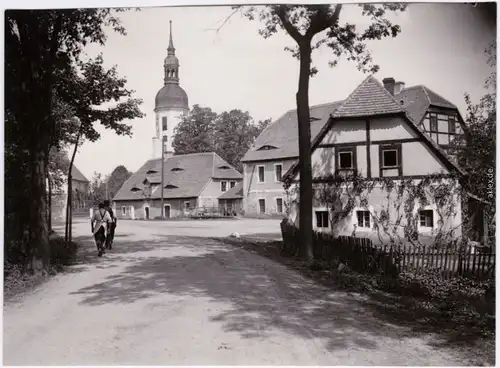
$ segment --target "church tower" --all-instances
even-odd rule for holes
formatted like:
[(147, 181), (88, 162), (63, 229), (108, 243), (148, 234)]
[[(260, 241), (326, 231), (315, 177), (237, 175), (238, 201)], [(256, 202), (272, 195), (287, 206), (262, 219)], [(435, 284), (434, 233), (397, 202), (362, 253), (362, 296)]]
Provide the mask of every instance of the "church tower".
[(172, 23), (170, 20), (170, 31), (169, 44), (167, 50), (167, 56), (164, 61), (164, 85), (158, 92), (155, 99), (155, 103), (156, 135), (153, 139), (153, 158), (160, 158), (162, 155), (161, 146), (162, 148), (162, 139), (166, 157), (173, 155), (174, 151), (172, 144), (174, 131), (175, 127), (180, 123), (181, 117), (189, 111), (188, 98), (186, 93), (179, 85), (179, 61), (175, 54), (175, 49), (173, 44), (172, 27)]

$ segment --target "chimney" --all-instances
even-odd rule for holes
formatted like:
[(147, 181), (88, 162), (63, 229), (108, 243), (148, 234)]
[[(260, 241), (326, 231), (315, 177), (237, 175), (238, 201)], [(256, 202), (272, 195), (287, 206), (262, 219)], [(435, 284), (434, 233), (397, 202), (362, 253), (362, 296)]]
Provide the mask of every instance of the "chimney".
[(385, 88), (390, 94), (394, 96), (395, 79), (391, 77), (389, 77), (383, 79), (383, 84)]
[(396, 82), (394, 86), (394, 95), (401, 93), (401, 92), (405, 87), (405, 83), (400, 81), (398, 82)]

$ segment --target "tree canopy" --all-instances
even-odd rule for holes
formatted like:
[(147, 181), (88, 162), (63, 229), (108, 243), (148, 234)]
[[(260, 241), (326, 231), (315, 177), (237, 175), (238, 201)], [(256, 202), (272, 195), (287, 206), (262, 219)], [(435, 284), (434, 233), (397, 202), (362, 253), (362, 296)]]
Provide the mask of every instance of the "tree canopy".
[(260, 133), (270, 122), (270, 120), (261, 121), (256, 124), (248, 112), (244, 112), (236, 109), (218, 114), (214, 112), (209, 108), (203, 108), (196, 104), (189, 114), (183, 118), (176, 128), (173, 143), (176, 154), (183, 154), (201, 152), (215, 152), (235, 168), (241, 172), (242, 168), (241, 160), (255, 139)]
[[(139, 108), (142, 101), (133, 97), (134, 92), (126, 87), (127, 80), (119, 76), (116, 67), (109, 69), (104, 68), (102, 55), (87, 60), (83, 52), (89, 43), (105, 44), (109, 29), (125, 35), (125, 31), (116, 14), (124, 9), (61, 9), (56, 10), (8, 10), (5, 14), (5, 81), (6, 177), (12, 185), (5, 188), (11, 198), (6, 202), (13, 227), (12, 239), (25, 245), (26, 258), (32, 265), (35, 258), (42, 260), (44, 267), (48, 266), (50, 252), (48, 240), (47, 181), (52, 146), (61, 151), (69, 143), (74, 143), (78, 133), (92, 141), (99, 139), (99, 135), (93, 125), (98, 123), (118, 134), (131, 134), (130, 127), (123, 121), (143, 116)], [(27, 215), (22, 213), (22, 208), (31, 208)]]
[(125, 182), (125, 181), (131, 177), (133, 173), (128, 171), (125, 166), (119, 164), (111, 173), (107, 181), (109, 198), (113, 198)]
[(333, 56), (329, 66), (336, 66), (341, 58), (345, 57), (348, 61), (355, 62), (359, 71), (375, 73), (380, 68), (374, 62), (367, 42), (389, 37), (395, 37), (400, 33), (401, 29), (399, 25), (393, 23), (388, 17), (388, 13), (406, 10), (406, 4), (394, 3), (384, 3), (382, 4), (353, 4), (348, 6), (359, 9), (361, 16), (369, 19), (366, 29), (360, 29), (350, 18), (341, 23), (344, 12), (342, 4), (318, 4), (314, 5), (286, 4), (262, 6), (234, 7), (241, 10), (243, 16), (252, 21), (259, 20), (263, 25), (259, 32), (262, 37), (267, 38), (281, 31), (285, 31), (295, 42), (295, 47), (284, 47), (296, 58), (300, 60), (298, 91), (296, 96), (298, 125), (300, 188), (299, 197), (302, 256), (309, 261), (313, 261), (312, 240), (312, 213), (313, 197), (311, 155), (311, 141), (309, 99), (309, 79), (319, 71), (312, 64), (312, 52), (322, 47), (327, 47)]

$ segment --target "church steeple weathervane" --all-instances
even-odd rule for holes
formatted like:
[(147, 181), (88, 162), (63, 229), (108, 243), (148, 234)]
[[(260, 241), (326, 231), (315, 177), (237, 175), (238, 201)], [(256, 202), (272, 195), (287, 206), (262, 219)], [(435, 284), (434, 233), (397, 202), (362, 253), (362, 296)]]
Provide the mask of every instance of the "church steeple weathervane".
[(171, 20), (169, 21), (170, 25), (170, 30), (169, 45), (167, 51), (168, 51), (168, 55), (175, 55), (175, 49), (173, 44), (172, 31), (172, 22)]
[(169, 83), (179, 84), (179, 62), (175, 54), (175, 49), (173, 44), (172, 29), (172, 21), (170, 21), (170, 29), (169, 44), (167, 50), (168, 54), (164, 61), (164, 74), (165, 72), (164, 81), (165, 85)]

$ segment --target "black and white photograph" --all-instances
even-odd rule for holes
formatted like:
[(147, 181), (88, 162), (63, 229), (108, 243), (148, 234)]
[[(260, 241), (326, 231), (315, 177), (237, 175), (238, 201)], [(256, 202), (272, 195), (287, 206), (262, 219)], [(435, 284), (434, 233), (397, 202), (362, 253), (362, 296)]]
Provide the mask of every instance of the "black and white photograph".
[(495, 366), (497, 2), (284, 3), (280, 4), (131, 2), (95, 3), (74, 0), (67, 3), (10, 1), (4, 7), (4, 129), (3, 192), (4, 196), (3, 365), (16, 366)]

